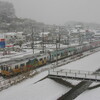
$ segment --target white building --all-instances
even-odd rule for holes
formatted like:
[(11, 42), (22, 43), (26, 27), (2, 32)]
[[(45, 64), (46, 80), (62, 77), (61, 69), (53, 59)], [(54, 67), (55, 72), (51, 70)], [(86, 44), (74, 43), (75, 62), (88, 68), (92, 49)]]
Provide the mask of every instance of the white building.
[(22, 36), (23, 32), (10, 32), (6, 33), (0, 33), (0, 38), (4, 38), (6, 42), (6, 45), (11, 44), (13, 44), (17, 42), (15, 41), (24, 40), (24, 36), (23, 35)]
[(96, 30), (94, 31), (95, 35), (94, 33), (94, 37), (96, 40), (100, 39), (100, 30)]
[(43, 32), (39, 33), (40, 37), (44, 37), (42, 36), (46, 37), (49, 36), (47, 35), (51, 33), (49, 32)]
[(4, 39), (4, 34), (0, 34), (0, 39)]

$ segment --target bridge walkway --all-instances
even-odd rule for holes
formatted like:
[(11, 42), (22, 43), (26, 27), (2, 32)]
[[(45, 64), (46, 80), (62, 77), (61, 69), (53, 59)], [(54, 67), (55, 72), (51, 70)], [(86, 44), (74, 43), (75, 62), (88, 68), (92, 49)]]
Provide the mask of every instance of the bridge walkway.
[(67, 78), (79, 80), (82, 80), (96, 82), (100, 82), (100, 73), (98, 72), (87, 71), (79, 70), (63, 69), (50, 69), (52, 70), (48, 70), (48, 77), (53, 78)]

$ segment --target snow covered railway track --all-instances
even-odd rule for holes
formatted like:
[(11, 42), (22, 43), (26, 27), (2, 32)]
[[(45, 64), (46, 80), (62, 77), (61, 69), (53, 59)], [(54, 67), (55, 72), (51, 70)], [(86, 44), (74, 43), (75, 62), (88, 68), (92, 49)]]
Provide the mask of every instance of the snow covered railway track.
[(100, 51), (100, 47), (99, 49), (97, 49), (91, 52), (89, 51), (82, 53), (84, 54), (80, 56), (77, 54), (78, 55), (74, 55), (70, 57), (66, 58), (62, 60), (59, 60), (58, 62), (58, 66), (54, 64), (57, 64), (54, 62), (50, 64), (44, 66), (36, 69), (34, 70), (28, 71), (30, 72), (23, 73), (17, 76), (7, 79), (1, 78), (0, 83), (0, 91), (1, 91), (11, 86), (21, 82), (22, 81), (33, 76), (38, 73), (48, 70), (53, 68), (60, 67), (63, 65), (67, 64), (74, 61), (84, 57), (92, 54), (98, 51)]

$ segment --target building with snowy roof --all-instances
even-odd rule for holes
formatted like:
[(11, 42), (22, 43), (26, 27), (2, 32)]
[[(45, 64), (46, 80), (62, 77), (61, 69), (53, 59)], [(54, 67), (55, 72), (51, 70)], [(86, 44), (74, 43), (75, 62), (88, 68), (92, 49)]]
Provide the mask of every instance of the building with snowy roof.
[(7, 33), (0, 33), (0, 39), (5, 39), (5, 42), (8, 47), (10, 43), (11, 45), (12, 43), (12, 45), (18, 41), (21, 40), (23, 41), (24, 39), (23, 32), (9, 32)]
[(100, 30), (95, 30), (94, 34), (94, 38), (97, 40), (99, 40), (100, 38)]

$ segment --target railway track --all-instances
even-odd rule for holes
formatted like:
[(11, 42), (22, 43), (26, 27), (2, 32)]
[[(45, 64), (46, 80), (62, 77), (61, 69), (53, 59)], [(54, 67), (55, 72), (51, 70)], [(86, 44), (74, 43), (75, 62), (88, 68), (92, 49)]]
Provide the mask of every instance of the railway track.
[(92, 51), (88, 51), (84, 52), (80, 57), (79, 54), (74, 55), (64, 59), (58, 61), (58, 65), (56, 65), (56, 62), (50, 63), (52, 64), (48, 64), (46, 65), (41, 67), (34, 70), (29, 71), (25, 73), (23, 73), (17, 76), (11, 77), (13, 78), (6, 79), (2, 77), (0, 77), (0, 91), (1, 91), (8, 88), (9, 87), (18, 83), (28, 78), (32, 77), (37, 74), (44, 71), (48, 70), (52, 68), (60, 67), (61, 66), (69, 63), (77, 60), (92, 54), (96, 52), (100, 51), (100, 47), (98, 48), (96, 48), (96, 49)]

